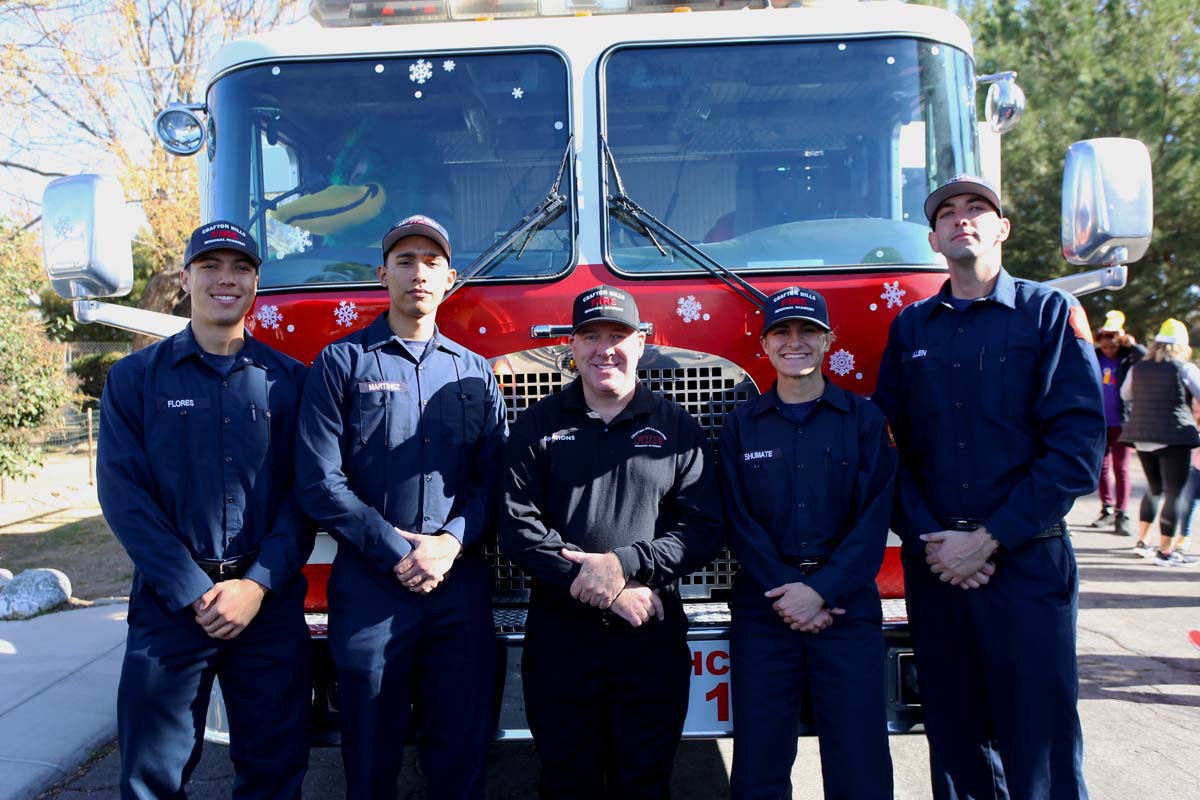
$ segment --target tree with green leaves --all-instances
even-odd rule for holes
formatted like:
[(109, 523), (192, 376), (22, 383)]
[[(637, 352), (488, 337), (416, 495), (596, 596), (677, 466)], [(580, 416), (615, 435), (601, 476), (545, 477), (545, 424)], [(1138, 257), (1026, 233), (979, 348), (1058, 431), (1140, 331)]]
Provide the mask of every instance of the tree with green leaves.
[(41, 461), (40, 433), (55, 417), (69, 399), (69, 389), (63, 365), (62, 347), (53, 344), (46, 336), (44, 323), (36, 308), (37, 292), (43, 281), (36, 239), (6, 220), (0, 220), (0, 478), (23, 477)]
[(1014, 233), (1005, 245), (1005, 264), (1017, 275), (1041, 280), (1077, 271), (1060, 256), (1059, 243), (1062, 162), (1067, 147), (1078, 139), (1117, 136), (1141, 139), (1149, 148), (1154, 173), (1155, 227), (1150, 250), (1142, 260), (1130, 266), (1127, 289), (1083, 298), (1093, 320), (1114, 306), (1127, 312), (1129, 331), (1144, 341), (1164, 318), (1174, 316), (1192, 325), (1200, 324), (1200, 204), (1200, 147), (1196, 139), (1200, 126), (1200, 12), (1194, 0), (962, 0), (957, 7), (974, 32), (978, 73), (1015, 69), (1028, 98), (1028, 110), (1021, 125), (1003, 138), (1003, 189), (1006, 213), (1014, 220)]

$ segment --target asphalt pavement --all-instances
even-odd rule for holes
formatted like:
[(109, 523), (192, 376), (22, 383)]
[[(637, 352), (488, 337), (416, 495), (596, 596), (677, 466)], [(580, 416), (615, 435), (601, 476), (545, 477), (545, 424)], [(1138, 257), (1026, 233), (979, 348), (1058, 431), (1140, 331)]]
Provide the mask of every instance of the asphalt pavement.
[[(1200, 783), (1200, 652), (1188, 640), (1188, 631), (1200, 628), (1200, 567), (1159, 567), (1129, 552), (1133, 539), (1085, 526), (1098, 515), (1099, 503), (1094, 495), (1079, 500), (1069, 517), (1081, 572), (1079, 655), (1081, 674), (1081, 715), (1085, 737), (1085, 771), (1093, 798), (1128, 798), (1152, 794), (1156, 800), (1192, 800)], [(115, 696), (125, 633), (125, 605), (110, 605), (57, 613), (22, 622), (0, 622), (0, 800), (116, 798), (119, 757), (111, 743), (115, 732)], [(677, 760), (673, 794), (691, 799), (727, 797), (732, 745), (728, 740), (683, 743)], [(489, 798), (533, 797), (539, 763), (530, 744), (496, 744), (489, 757)], [(898, 800), (928, 798), (927, 751), (923, 735), (891, 737)], [(232, 772), (225, 747), (210, 745), (187, 791), (197, 799), (228, 797)], [(315, 749), (303, 796), (314, 798), (344, 797), (339, 752)], [(821, 798), (819, 755), (816, 740), (804, 739), (793, 775), (796, 798)], [(401, 798), (425, 797), (418, 770), (412, 763), (401, 778)]]

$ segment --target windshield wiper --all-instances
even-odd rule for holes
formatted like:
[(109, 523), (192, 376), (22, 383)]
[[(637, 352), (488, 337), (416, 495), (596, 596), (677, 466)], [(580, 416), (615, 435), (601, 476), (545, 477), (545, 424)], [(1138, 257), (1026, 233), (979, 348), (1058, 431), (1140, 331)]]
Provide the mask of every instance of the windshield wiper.
[(760, 309), (766, 306), (767, 296), (732, 270), (721, 264), (627, 195), (613, 155), (605, 137), (601, 139), (606, 166), (611, 172), (616, 192), (608, 195), (607, 199), (616, 216), (631, 227), (646, 236), (664, 257), (668, 254), (655, 234), (662, 237), (667, 243), (684, 253), (699, 266), (727, 285), (736, 293)]
[(448, 297), (471, 280), (483, 274), (497, 263), (502, 255), (506, 252), (524, 235), (524, 239), (514, 258), (519, 261), (535, 234), (560, 216), (567, 209), (566, 196), (560, 191), (573, 150), (573, 134), (568, 139), (556, 176), (546, 196), (526, 215), (504, 235), (483, 252), (467, 267), (460, 273), (456, 282), (446, 293)]

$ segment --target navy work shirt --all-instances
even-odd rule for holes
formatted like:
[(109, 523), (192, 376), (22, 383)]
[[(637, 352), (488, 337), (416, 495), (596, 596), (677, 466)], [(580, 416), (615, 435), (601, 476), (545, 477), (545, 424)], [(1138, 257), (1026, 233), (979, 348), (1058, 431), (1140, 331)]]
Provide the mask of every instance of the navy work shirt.
[[(781, 403), (776, 387), (739, 407), (725, 418), (720, 445), (726, 513), (732, 527), (730, 544), (743, 572), (764, 591), (792, 582), (803, 582), (819, 593), (829, 607), (833, 607), (874, 578), (882, 563), (892, 509), (896, 456), (888, 441), (884, 417), (872, 403), (826, 381), (824, 392), (803, 420), (798, 422)], [(803, 559), (828, 559), (816, 572), (806, 576), (792, 564)]]
[(410, 545), (395, 529), (430, 535), (444, 531), (456, 537), (466, 549), (481, 539), (491, 517), (498, 465), (502, 456), (507, 428), (503, 399), (487, 361), (436, 332), (418, 359), (388, 325), (386, 311), (374, 323), (327, 346), (314, 362), (302, 401), (296, 459), (297, 492), (304, 510), (342, 544), (350, 545), (379, 570), (388, 572), (412, 550)]
[(306, 370), (302, 364), (245, 334), (244, 344), (226, 375), (196, 343), (190, 324), (184, 331), (117, 361), (108, 374), (102, 397), (97, 469), (98, 495), (106, 520), (135, 564), (134, 595), (145, 580), (173, 612), (185, 608), (214, 585), (192, 559), (228, 559), (260, 551), (245, 577), (276, 591), (299, 572), (314, 547), (311, 523), (300, 511), (293, 494), (292, 464), (297, 413)]
[(608, 424), (589, 410), (578, 378), (560, 392), (543, 399), (517, 418), (506, 455), (507, 468), (503, 496), (505, 511), (498, 524), (500, 548), (542, 587), (561, 599), (570, 599), (566, 592), (582, 568), (560, 556), (562, 548), (593, 553), (615, 553), (628, 580), (637, 580), (653, 589), (665, 586), (709, 562), (720, 548), (721, 509), (719, 491), (707, 441), (698, 424), (685, 409), (638, 384), (631, 402)]
[(1076, 497), (1095, 490), (1106, 434), (1099, 373), (1083, 310), (1072, 296), (1041, 284), (1014, 278), (1002, 269), (992, 292), (957, 312), (952, 306), (949, 280), (936, 295), (905, 308), (892, 323), (874, 399), (888, 418), (901, 458), (894, 527), (909, 548), (921, 550), (920, 534), (945, 529), (947, 518), (979, 519), (1001, 546), (1014, 548), (1063, 519)]

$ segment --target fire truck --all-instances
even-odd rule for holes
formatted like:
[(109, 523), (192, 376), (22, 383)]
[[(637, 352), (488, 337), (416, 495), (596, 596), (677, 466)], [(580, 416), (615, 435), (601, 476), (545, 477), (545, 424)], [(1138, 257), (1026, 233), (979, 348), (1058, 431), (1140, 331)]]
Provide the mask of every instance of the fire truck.
[[(261, 287), (248, 324), (254, 336), (309, 364), (326, 344), (372, 321), (389, 302), (375, 278), (383, 232), (411, 212), (431, 215), (451, 230), (458, 281), (437, 316), (442, 332), (490, 360), (512, 419), (575, 377), (566, 340), (573, 296), (598, 283), (617, 285), (636, 296), (649, 336), (640, 379), (690, 410), (715, 444), (726, 413), (770, 386), (774, 373), (758, 344), (763, 298), (798, 283), (826, 295), (837, 338), (824, 369), (831, 381), (853, 392), (870, 395), (890, 323), (903, 307), (936, 291), (945, 279), (945, 264), (930, 248), (921, 202), (930, 190), (958, 172), (999, 178), (999, 134), (1018, 122), (1025, 102), (1012, 73), (977, 76), (968, 27), (949, 11), (894, 2), (787, 2), (730, 0), (314, 0), (310, 28), (289, 28), (227, 44), (216, 53), (203, 99), (164, 109), (156, 123), (164, 147), (199, 161), (201, 218), (234, 220), (250, 229), (262, 248)], [(46, 191), (44, 234), (48, 275), (80, 318), (165, 337), (187, 321), (99, 301), (132, 286), (128, 241), (113, 233), (121, 200), (112, 180), (90, 175), (59, 180)], [(1078, 142), (1068, 155), (1064, 194), (1064, 255), (1093, 269), (1064, 281), (1076, 293), (1121, 286), (1127, 264), (1144, 253), (1149, 231), (1149, 156), (1137, 141)], [(732, 731), (727, 597), (738, 565), (727, 552), (680, 585), (691, 624), (693, 673), (686, 737), (720, 737)], [(531, 582), (490, 544), (499, 664), (496, 737), (529, 739), (520, 681), (523, 623)], [(883, 601), (889, 728), (900, 733), (920, 723), (920, 704), (907, 629), (898, 541), (893, 535), (877, 581)], [(309, 564), (307, 609), (317, 676), (314, 694), (318, 743), (337, 740), (337, 690), (326, 643), (325, 585), (337, 543), (322, 533)], [(209, 737), (220, 742), (227, 734), (218, 686), (208, 719)], [(977, 119), (977, 90), (989, 84), (984, 123)]]

